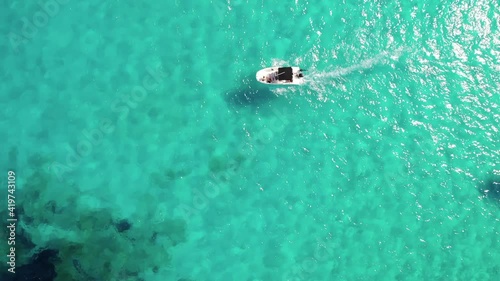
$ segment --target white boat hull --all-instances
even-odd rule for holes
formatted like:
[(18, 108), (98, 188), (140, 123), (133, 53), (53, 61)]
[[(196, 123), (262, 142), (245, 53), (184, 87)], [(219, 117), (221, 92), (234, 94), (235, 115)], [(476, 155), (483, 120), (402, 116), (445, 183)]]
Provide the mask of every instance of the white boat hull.
[(258, 71), (256, 74), (256, 80), (263, 84), (274, 85), (300, 85), (305, 83), (302, 71), (299, 67), (269, 67)]

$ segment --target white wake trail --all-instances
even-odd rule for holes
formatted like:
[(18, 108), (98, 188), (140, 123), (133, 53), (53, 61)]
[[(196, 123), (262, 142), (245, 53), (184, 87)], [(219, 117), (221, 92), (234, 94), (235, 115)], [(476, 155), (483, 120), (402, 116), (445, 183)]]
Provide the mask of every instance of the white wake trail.
[(387, 51), (383, 51), (371, 58), (364, 60), (357, 64), (351, 66), (338, 68), (330, 70), (322, 71), (316, 71), (314, 70), (307, 74), (307, 81), (310, 83), (314, 83), (329, 82), (324, 80), (341, 78), (350, 74), (356, 72), (367, 70), (372, 68), (378, 65), (384, 65), (394, 61), (396, 61), (400, 58), (404, 51), (404, 48), (399, 48), (391, 52)]

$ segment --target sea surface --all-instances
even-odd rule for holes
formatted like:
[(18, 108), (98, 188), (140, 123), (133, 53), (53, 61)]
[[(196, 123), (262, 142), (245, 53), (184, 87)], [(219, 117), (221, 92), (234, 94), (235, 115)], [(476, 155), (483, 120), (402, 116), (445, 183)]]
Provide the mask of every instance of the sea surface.
[[(479, 0), (426, 0), (260, 1), (231, 0), (193, 1), (43, 0), (39, 1), (2, 1), (0, 12), (0, 140), (0, 167), (2, 190), (7, 191), (7, 173), (11, 170), (16, 173), (17, 267), (29, 263), (30, 256), (43, 249), (57, 249), (59, 260), (53, 260), (59, 281), (165, 281), (454, 280), (500, 281), (500, 2)], [(296, 87), (266, 87), (255, 82), (255, 71), (270, 66), (292, 65), (306, 69), (307, 85)], [(1, 233), (2, 265), (7, 261), (7, 233)], [(1, 199), (1, 220), (7, 225), (7, 200)]]

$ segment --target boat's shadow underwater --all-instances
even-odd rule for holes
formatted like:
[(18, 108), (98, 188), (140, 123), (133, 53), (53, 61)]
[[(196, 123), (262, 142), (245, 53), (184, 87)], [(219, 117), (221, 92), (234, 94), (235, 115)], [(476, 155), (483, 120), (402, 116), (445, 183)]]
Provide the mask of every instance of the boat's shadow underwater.
[(224, 98), (227, 104), (231, 107), (258, 107), (262, 105), (266, 104), (277, 98), (277, 95), (273, 92), (269, 86), (262, 84), (255, 80), (254, 74), (245, 76), (242, 80), (242, 84), (237, 88), (229, 90), (224, 92)]
[(482, 185), (480, 185), (478, 190), (482, 194), (483, 198), (484, 198), (496, 204), (500, 207), (500, 176), (496, 175), (492, 176), (490, 176), (484, 181)]

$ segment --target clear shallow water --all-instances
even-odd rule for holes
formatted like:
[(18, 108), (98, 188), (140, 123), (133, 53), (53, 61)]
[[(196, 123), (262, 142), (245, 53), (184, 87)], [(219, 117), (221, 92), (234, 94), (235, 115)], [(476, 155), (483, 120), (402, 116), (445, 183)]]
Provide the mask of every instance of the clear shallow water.
[[(499, 199), (483, 194), (499, 178), (499, 35), (500, 5), (483, 1), (448, 1), (437, 4), (430, 1), (350, 1), (338, 4), (271, 1), (248, 3), (241, 1), (202, 3), (174, 1), (128, 4), (118, 1), (76, 3), (69, 0), (20, 46), (4, 35), (0, 41), (4, 57), (1, 90), (2, 170), (15, 169), (18, 175), (18, 196), (25, 213), (24, 235), (40, 247), (58, 248), (62, 262), (55, 264), (60, 280), (98, 278), (106, 280), (332, 280), (495, 280), (499, 277)], [(279, 89), (260, 88), (254, 81), (255, 70), (273, 64), (293, 64), (308, 69), (310, 84), (301, 88)], [(2, 34), (23, 34), (23, 16), (32, 19), (40, 6), (15, 2), (2, 12)], [(131, 229), (118, 234), (113, 224), (124, 218), (132, 223)], [(28, 247), (18, 246), (20, 254), (29, 255)]]

